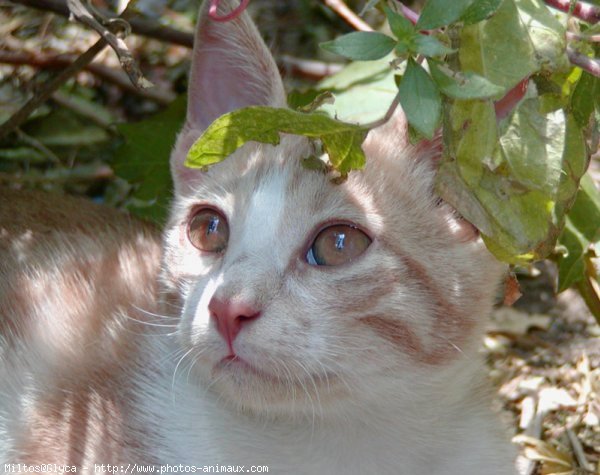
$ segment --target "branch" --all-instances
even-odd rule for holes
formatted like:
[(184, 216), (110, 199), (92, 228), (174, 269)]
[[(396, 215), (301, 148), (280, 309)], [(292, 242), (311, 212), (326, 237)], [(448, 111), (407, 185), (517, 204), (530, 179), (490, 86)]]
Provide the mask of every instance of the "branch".
[(130, 30), (130, 25), (122, 18), (110, 19), (103, 17), (101, 13), (95, 12), (98, 17), (98, 20), (92, 14), (81, 2), (81, 0), (67, 0), (67, 5), (74, 18), (81, 23), (96, 31), (110, 46), (116, 54), (123, 69), (127, 74), (134, 85), (142, 90), (153, 86), (143, 75), (125, 42), (105, 26), (105, 24), (123, 28), (127, 34)]
[(420, 15), (399, 1), (401, 10), (401, 12), (414, 26), (418, 22), (419, 16)]
[(33, 137), (30, 136), (22, 131), (21, 129), (17, 128), (16, 131), (19, 138), (22, 142), (32, 147), (37, 150), (44, 155), (44, 157), (55, 164), (60, 164), (61, 162), (59, 157), (41, 142)]
[(314, 80), (319, 80), (332, 75), (340, 71), (345, 65), (338, 63), (330, 63), (293, 57), (288, 55), (283, 55), (280, 59), (282, 66), (285, 70), (291, 70), (292, 74), (296, 74)]
[[(163, 26), (156, 22), (139, 17), (135, 17), (128, 20), (133, 33), (155, 39), (161, 41), (178, 45), (190, 48), (193, 46), (193, 34), (176, 30), (167, 26)], [(33, 8), (45, 11), (49, 11), (65, 17), (69, 17), (70, 13), (65, 0), (9, 0), (13, 3), (24, 5)], [(113, 13), (103, 9), (97, 9), (101, 14), (108, 18), (119, 18)]]
[(14, 184), (15, 182), (21, 184), (44, 183), (55, 184), (73, 182), (85, 182), (89, 181), (94, 182), (98, 180), (109, 180), (114, 178), (114, 171), (108, 166), (104, 164), (90, 164), (78, 166), (71, 168), (52, 168), (41, 175), (29, 173), (24, 175), (10, 174), (4, 172), (0, 172), (0, 184)]
[(514, 110), (517, 105), (524, 97), (528, 89), (529, 81), (529, 76), (527, 76), (518, 83), (511, 89), (500, 99), (494, 102), (495, 112), (497, 120), (501, 120), (509, 115)]
[(576, 33), (567, 31), (566, 33), (566, 37), (568, 41), (581, 41), (593, 43), (596, 42), (600, 42), (600, 34), (596, 34), (588, 35), (580, 33)]
[[(123, 71), (119, 69), (112, 68), (96, 62), (86, 65), (84, 69), (101, 78), (118, 86), (126, 91), (155, 102), (161, 105), (169, 105), (175, 98), (175, 94), (168, 90), (156, 87), (149, 89), (139, 89), (134, 86)], [(56, 55), (42, 55), (30, 53), (0, 50), (0, 63), (18, 65), (27, 65), (36, 67), (42, 69), (63, 69), (73, 63), (77, 57), (73, 55), (64, 54)]]
[(324, 3), (337, 13), (341, 17), (350, 25), (357, 30), (362, 31), (373, 31), (373, 28), (365, 22), (344, 3), (343, 0), (324, 0)]
[(584, 70), (597, 77), (600, 77), (600, 59), (594, 59), (577, 52), (574, 48), (567, 46), (567, 55), (571, 63), (582, 68)]
[(544, 0), (547, 5), (558, 10), (568, 13), (571, 12), (576, 17), (589, 23), (594, 24), (600, 22), (600, 8), (596, 6), (577, 1), (574, 6), (573, 10), (571, 11), (571, 0)]
[(54, 92), (69, 79), (92, 61), (95, 56), (107, 46), (107, 41), (101, 38), (67, 68), (44, 85), (42, 89), (28, 101), (14, 114), (5, 122), (0, 127), (0, 140), (22, 124), (29, 116), (32, 112), (49, 99)]

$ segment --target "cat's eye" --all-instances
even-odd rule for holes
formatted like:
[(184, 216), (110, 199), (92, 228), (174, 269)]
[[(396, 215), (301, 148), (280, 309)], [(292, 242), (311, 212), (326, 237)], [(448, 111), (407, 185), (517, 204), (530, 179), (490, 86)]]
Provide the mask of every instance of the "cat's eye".
[(343, 264), (351, 261), (359, 256), (368, 248), (372, 241), (365, 233), (355, 226), (344, 224), (339, 224), (330, 226), (322, 230), (317, 236), (311, 246), (306, 256), (307, 262), (312, 265), (325, 266), (334, 266)]
[(229, 237), (229, 227), (227, 221), (223, 215), (217, 211), (211, 208), (204, 208), (197, 211), (191, 218), (188, 223), (188, 238), (192, 245), (198, 249), (207, 252), (219, 253), (225, 250)]

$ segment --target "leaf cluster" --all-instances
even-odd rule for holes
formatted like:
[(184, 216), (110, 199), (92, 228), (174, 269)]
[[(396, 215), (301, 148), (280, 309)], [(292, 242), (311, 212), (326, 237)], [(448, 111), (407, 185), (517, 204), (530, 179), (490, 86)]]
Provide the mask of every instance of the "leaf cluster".
[[(597, 189), (584, 180), (579, 200), (575, 201), (580, 182), (589, 163), (590, 143), (599, 115), (599, 79), (570, 64), (566, 40), (569, 15), (559, 15), (538, 0), (427, 0), (416, 25), (387, 5), (381, 5), (393, 36), (377, 31), (354, 32), (322, 44), (323, 48), (353, 61), (339, 74), (322, 82), (317, 89), (333, 91), (337, 102), (319, 108), (337, 117), (364, 117), (375, 111), (381, 115), (393, 100), (399, 101), (408, 119), (412, 140), (432, 139), (442, 125), (444, 150), (437, 178), (437, 192), (479, 229), (490, 251), (503, 261), (518, 265), (554, 255), (559, 262), (561, 289), (576, 284), (598, 289), (598, 279), (590, 260), (600, 235), (599, 201)], [(187, 161), (190, 166), (205, 166), (221, 160), (249, 140), (277, 144), (279, 133), (293, 133), (321, 140), (332, 166), (344, 174), (365, 164), (360, 145), (365, 135), (365, 127), (345, 125), (318, 112), (304, 113), (263, 108), (251, 108), (233, 112), (218, 119), (193, 146)], [(576, 44), (578, 50), (593, 58), (596, 51), (585, 44)], [(559, 253), (554, 249), (561, 234)], [(586, 24), (578, 27), (585, 32)]]

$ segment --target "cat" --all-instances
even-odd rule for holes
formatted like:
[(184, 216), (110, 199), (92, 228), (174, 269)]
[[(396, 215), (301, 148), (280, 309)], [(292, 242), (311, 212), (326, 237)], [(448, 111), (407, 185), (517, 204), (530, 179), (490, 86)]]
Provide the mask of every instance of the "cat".
[[(248, 105), (287, 106), (283, 85), (273, 58), (246, 12), (229, 22), (216, 22), (208, 17), (206, 1), (200, 13), (192, 62), (186, 123), (170, 157), (175, 192), (169, 219), (162, 235), (122, 214), (72, 198), (51, 198), (39, 193), (0, 192), (0, 240), (0, 462), (11, 473), (27, 472), (17, 464), (69, 466), (92, 473), (134, 470), (130, 463), (165, 471), (200, 471), (205, 466), (289, 474), (514, 475), (514, 452), (492, 409), (482, 357), (478, 354), (484, 323), (505, 268), (491, 256), (474, 230), (433, 194), (437, 148), (431, 144), (409, 145), (405, 120), (399, 109), (388, 123), (370, 131), (363, 145), (368, 165), (335, 185), (325, 173), (305, 169), (300, 161), (312, 151), (307, 138), (282, 134), (280, 146), (249, 143), (205, 172), (183, 166), (189, 147), (217, 116)], [(223, 11), (233, 10), (235, 1), (221, 1)]]

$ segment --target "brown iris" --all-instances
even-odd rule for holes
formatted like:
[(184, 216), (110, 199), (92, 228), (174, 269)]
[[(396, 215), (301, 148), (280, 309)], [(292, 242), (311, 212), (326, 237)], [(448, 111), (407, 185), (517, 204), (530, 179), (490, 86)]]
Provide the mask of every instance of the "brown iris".
[(197, 211), (190, 219), (188, 225), (188, 238), (193, 246), (203, 251), (217, 253), (223, 252), (227, 245), (229, 236), (229, 228), (226, 219), (222, 214), (211, 208), (204, 208)]
[(370, 238), (362, 231), (355, 226), (344, 224), (340, 224), (327, 227), (318, 234), (307, 254), (306, 259), (309, 264), (323, 266), (331, 266), (340, 265), (351, 261), (356, 258), (364, 252), (372, 242)]

